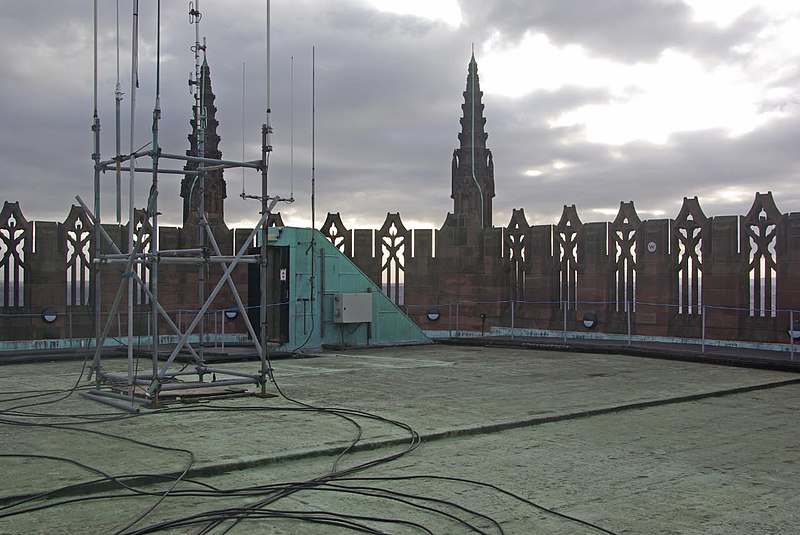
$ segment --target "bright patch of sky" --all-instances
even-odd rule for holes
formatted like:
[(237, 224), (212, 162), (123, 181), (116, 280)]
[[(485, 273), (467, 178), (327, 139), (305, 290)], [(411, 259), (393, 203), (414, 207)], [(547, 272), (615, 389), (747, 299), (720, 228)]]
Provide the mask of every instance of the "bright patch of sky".
[(411, 15), (435, 21), (442, 21), (452, 26), (457, 27), (463, 22), (461, 11), (457, 0), (368, 0), (368, 4), (379, 11), (404, 15)]
[(706, 202), (724, 204), (740, 204), (744, 202), (752, 196), (752, 192), (743, 188), (735, 187), (725, 187), (711, 194), (707, 194), (703, 197)]
[(683, 2), (691, 7), (694, 12), (695, 19), (701, 21), (710, 21), (722, 27), (727, 26), (743, 14), (756, 7), (775, 14), (785, 14), (794, 9), (794, 2), (789, 2), (785, 0), (761, 0), (757, 2), (750, 0), (683, 0)]
[(656, 64), (630, 67), (628, 73), (631, 77), (626, 80), (631, 86), (613, 89), (614, 100), (605, 105), (589, 105), (565, 113), (551, 122), (552, 126), (584, 125), (587, 138), (591, 141), (613, 144), (623, 144), (636, 139), (662, 143), (674, 132), (718, 128), (726, 129), (731, 135), (746, 133), (758, 126), (774, 114), (761, 112), (762, 92), (756, 81), (748, 81), (737, 67), (720, 67), (709, 71), (692, 57), (676, 52), (666, 51)]
[(549, 119), (552, 126), (582, 126), (586, 138), (592, 142), (619, 145), (638, 140), (663, 143), (675, 132), (718, 128), (733, 136), (749, 132), (800, 103), (794, 95), (796, 89), (777, 83), (795, 66), (785, 58), (800, 58), (800, 12), (795, 4), (777, 0), (755, 3), (751, 0), (692, 0), (686, 2), (695, 9), (698, 20), (710, 20), (723, 27), (748, 11), (757, 7), (769, 17), (769, 24), (752, 42), (742, 43), (736, 51), (748, 57), (737, 58), (734, 54), (728, 63), (709, 65), (683, 51), (666, 49), (655, 62), (628, 64), (597, 56), (580, 45), (556, 46), (543, 33), (528, 33), (515, 48), (502, 43), (498, 34), (482, 45), (479, 56), (482, 89), (489, 94), (519, 97), (537, 90), (554, 91), (567, 86), (607, 89), (611, 95), (609, 102), (581, 106)]

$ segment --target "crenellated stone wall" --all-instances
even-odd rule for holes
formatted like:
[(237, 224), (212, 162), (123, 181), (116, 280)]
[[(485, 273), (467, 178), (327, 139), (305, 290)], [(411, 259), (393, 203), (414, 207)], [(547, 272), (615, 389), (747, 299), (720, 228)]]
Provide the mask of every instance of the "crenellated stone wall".
[[(329, 213), (320, 231), (374, 281), (422, 327), (428, 329), (478, 331), (498, 326), (538, 329), (628, 333), (642, 335), (699, 338), (704, 327), (706, 339), (788, 343), (790, 310), (800, 310), (800, 213), (781, 214), (770, 193), (757, 194), (747, 215), (705, 217), (697, 198), (686, 198), (675, 219), (640, 220), (632, 202), (623, 202), (614, 221), (583, 223), (575, 206), (564, 206), (560, 221), (554, 225), (529, 225), (523, 209), (515, 210), (507, 226), (482, 228), (466, 217), (449, 213), (441, 229), (406, 229), (399, 214), (390, 212), (380, 229), (346, 229), (339, 213)], [(0, 290), (0, 340), (71, 338), (93, 338), (94, 329), (93, 226), (85, 213), (75, 205), (63, 222), (27, 222), (18, 204), (6, 202), (0, 214)], [(197, 265), (158, 264), (158, 301), (170, 312), (199, 308), (198, 278), (202, 275)], [(124, 279), (124, 264), (104, 263), (100, 268), (101, 309), (106, 313)], [(159, 250), (193, 248), (198, 240), (197, 227), (188, 222), (184, 228), (160, 227)], [(213, 231), (223, 254), (235, 254), (252, 229), (230, 229), (218, 223)], [(135, 308), (137, 334), (149, 335), (147, 322), (148, 298), (140, 291)], [(121, 252), (127, 252), (127, 226), (102, 225)], [(219, 279), (222, 267), (205, 263), (202, 273), (209, 291)], [(247, 302), (247, 266), (240, 266), (233, 275), (241, 296)], [(221, 310), (234, 304), (230, 290), (225, 287), (210, 308)], [(124, 305), (112, 323), (112, 335), (127, 330), (127, 311)], [(143, 229), (137, 250), (148, 252), (152, 238), (150, 228)], [(152, 273), (144, 266), (135, 268), (142, 278), (152, 284)], [(44, 311), (56, 311), (57, 321), (48, 324), (41, 319)], [(229, 332), (245, 332), (241, 320), (228, 324)], [(435, 308), (441, 315), (436, 322), (428, 320), (426, 313)], [(588, 329), (582, 320), (592, 315), (598, 324)], [(269, 224), (282, 227), (280, 215), (276, 213)], [(170, 333), (162, 322), (159, 333)]]

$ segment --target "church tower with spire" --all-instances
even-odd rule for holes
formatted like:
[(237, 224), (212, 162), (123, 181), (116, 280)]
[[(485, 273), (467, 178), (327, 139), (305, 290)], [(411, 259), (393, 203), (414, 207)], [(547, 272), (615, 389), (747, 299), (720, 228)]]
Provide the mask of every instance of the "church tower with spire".
[(454, 150), (452, 161), (452, 182), (451, 197), (454, 201), (454, 215), (467, 227), (492, 228), (492, 200), (495, 195), (494, 170), (491, 151), (485, 146), (488, 135), (485, 131), (484, 105), (482, 101), (483, 92), (480, 90), (477, 63), (473, 52), (469, 65), (464, 101), (462, 105), (461, 131), (459, 135), (460, 147)]
[[(188, 136), (190, 147), (186, 152), (187, 156), (201, 156), (207, 158), (221, 159), (222, 154), (219, 148), (220, 137), (217, 132), (218, 123), (216, 116), (215, 96), (211, 86), (210, 70), (207, 62), (204, 58), (200, 72), (200, 79), (196, 88), (198, 95), (195, 106), (201, 106), (204, 113), (199, 114), (205, 118), (203, 133), (204, 151), (202, 155), (198, 154), (199, 138), (199, 132), (196, 118), (198, 114), (194, 113), (190, 123), (192, 131)], [(205, 174), (205, 210), (209, 223), (213, 226), (224, 225), (224, 200), (226, 196), (226, 187), (222, 169), (216, 169)], [(199, 221), (200, 191), (199, 177), (195, 174), (186, 174), (181, 183), (181, 196), (183, 200), (183, 222), (196, 225)], [(189, 161), (183, 168), (187, 171), (194, 171), (198, 169), (198, 163)]]

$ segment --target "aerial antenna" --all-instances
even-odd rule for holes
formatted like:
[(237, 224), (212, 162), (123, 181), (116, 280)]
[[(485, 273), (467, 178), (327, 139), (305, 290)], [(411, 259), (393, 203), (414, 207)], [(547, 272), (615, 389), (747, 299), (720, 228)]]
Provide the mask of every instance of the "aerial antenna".
[[(242, 64), (242, 161), (245, 161), (245, 97), (246, 75), (246, 64), (244, 61)], [(245, 168), (242, 166), (242, 191), (241, 196), (244, 200), (245, 194)]]
[(271, 93), (271, 74), (270, 70), (271, 64), (271, 55), (270, 39), (271, 35), (270, 18), (270, 0), (267, 0), (266, 5), (266, 115), (267, 137), (267, 144), (266, 148), (267, 152), (271, 152), (273, 149), (271, 139), (273, 131), (271, 124), (271, 105), (270, 101)]
[[(310, 297), (312, 304), (315, 300), (315, 268), (316, 242), (315, 238), (316, 234), (315, 217), (315, 47), (312, 45), (312, 149), (311, 182), (311, 239), (306, 254), (311, 251), (311, 271), (309, 279), (310, 289)], [(320, 310), (320, 325), (322, 321), (322, 308)], [(320, 307), (324, 306), (324, 301), (321, 301)]]
[(291, 55), (290, 62), (291, 67), (290, 82), (290, 198), (294, 199), (293, 189), (294, 175), (294, 57)]
[(312, 45), (312, 156), (311, 179), (311, 204), (312, 226), (312, 244), (313, 242), (313, 231), (316, 229), (315, 224), (315, 47)]

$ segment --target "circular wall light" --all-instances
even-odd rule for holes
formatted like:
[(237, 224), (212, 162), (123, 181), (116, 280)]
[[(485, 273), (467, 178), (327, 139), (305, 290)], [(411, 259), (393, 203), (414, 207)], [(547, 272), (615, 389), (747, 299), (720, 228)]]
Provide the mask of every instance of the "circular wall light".
[(426, 316), (429, 321), (437, 321), (440, 317), (441, 315), (439, 310), (437, 309), (431, 309), (426, 312)]
[(58, 317), (58, 313), (54, 309), (48, 308), (41, 312), (41, 317), (44, 322), (50, 324), (56, 321)]
[(239, 312), (237, 308), (232, 307), (230, 308), (225, 309), (224, 313), (225, 317), (229, 320), (233, 320), (237, 318), (239, 314)]
[(789, 336), (794, 340), (796, 340), (800, 339), (800, 321), (794, 321), (791, 327), (788, 332)]
[(584, 314), (582, 321), (583, 325), (588, 329), (592, 329), (597, 325), (598, 321), (597, 315), (591, 312)]

